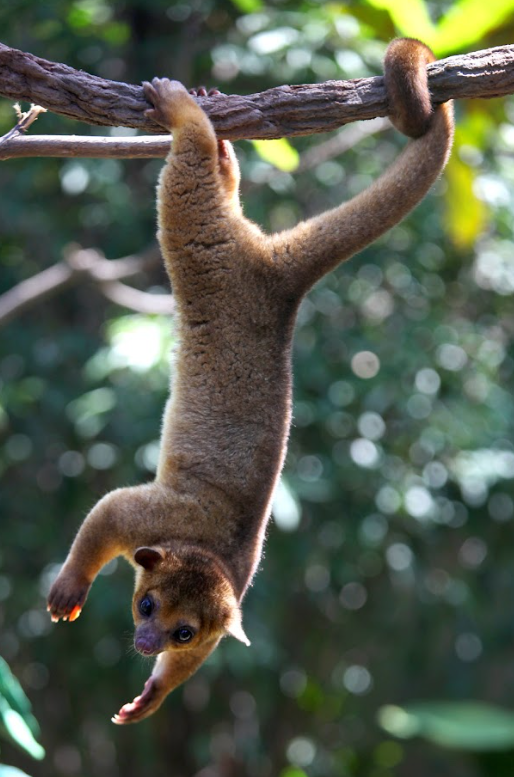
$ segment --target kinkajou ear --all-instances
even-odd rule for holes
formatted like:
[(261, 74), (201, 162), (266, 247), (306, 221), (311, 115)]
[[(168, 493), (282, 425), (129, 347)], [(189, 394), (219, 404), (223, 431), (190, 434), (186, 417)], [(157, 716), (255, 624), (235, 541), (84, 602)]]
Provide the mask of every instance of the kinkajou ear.
[(251, 644), (244, 631), (242, 625), (241, 612), (239, 607), (235, 601), (231, 607), (231, 611), (226, 623), (225, 628), (226, 634), (235, 638), (243, 643), (247, 646)]
[(135, 562), (150, 572), (160, 563), (165, 559), (165, 552), (161, 547), (155, 546), (150, 547), (141, 547), (136, 550), (134, 554), (134, 558)]

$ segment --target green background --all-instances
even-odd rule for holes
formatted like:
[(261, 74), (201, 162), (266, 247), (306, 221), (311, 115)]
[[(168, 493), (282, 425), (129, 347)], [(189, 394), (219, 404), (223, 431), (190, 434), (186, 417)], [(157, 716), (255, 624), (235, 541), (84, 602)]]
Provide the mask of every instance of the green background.
[[(47, 757), (35, 761), (11, 742), (23, 736), (9, 710), (17, 709), (8, 670), (0, 664), (1, 761), (38, 776), (70, 775), (181, 777), (496, 777), (514, 772), (514, 402), (514, 254), (512, 248), (514, 192), (514, 98), (459, 102), (455, 148), (445, 176), (409, 218), (316, 287), (300, 310), (294, 353), (295, 417), (287, 462), (261, 569), (245, 602), (244, 623), (252, 648), (227, 639), (208, 663), (150, 719), (134, 727), (114, 728), (109, 717), (140, 690), (151, 667), (131, 648), (131, 570), (121, 563), (99, 578), (78, 623), (53, 626), (44, 608), (48, 586), (85, 513), (106, 490), (152, 478), (168, 378), (167, 354), (174, 336), (166, 318), (138, 316), (107, 301), (91, 283), (83, 282), (23, 313), (3, 328), (0, 347), (0, 650), (31, 701)], [(14, 0), (0, 8), (3, 43), (108, 78), (136, 83), (159, 74), (244, 95), (278, 85), (379, 75), (386, 43), (398, 33), (421, 37), (443, 56), (509, 43), (514, 33), (514, 2), (391, 0), (339, 3), (244, 0), (34, 2)], [(58, 262), (71, 243), (97, 248), (111, 260), (145, 250), (154, 240), (154, 189), (161, 161), (15, 159), (0, 164), (0, 292)], [(283, 229), (358, 192), (395, 157), (404, 140), (388, 129), (364, 136), (343, 156), (323, 156), (328, 135), (299, 138), (284, 147), (238, 142), (246, 214), (269, 230)], [(46, 113), (30, 133), (103, 133)], [(161, 268), (133, 281), (143, 290), (165, 291), (167, 281)], [(15, 123), (10, 100), (0, 100), (0, 134)]]

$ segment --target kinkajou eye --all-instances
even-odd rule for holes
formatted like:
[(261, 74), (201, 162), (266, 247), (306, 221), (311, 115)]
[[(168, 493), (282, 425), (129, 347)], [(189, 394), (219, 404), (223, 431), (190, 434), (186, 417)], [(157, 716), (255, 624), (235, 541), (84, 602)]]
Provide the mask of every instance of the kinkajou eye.
[(187, 626), (183, 626), (175, 630), (172, 635), (173, 640), (182, 644), (189, 642), (195, 636), (195, 632), (191, 628)]
[(149, 617), (154, 609), (154, 604), (150, 596), (146, 596), (139, 602), (139, 609), (141, 614), (145, 617)]

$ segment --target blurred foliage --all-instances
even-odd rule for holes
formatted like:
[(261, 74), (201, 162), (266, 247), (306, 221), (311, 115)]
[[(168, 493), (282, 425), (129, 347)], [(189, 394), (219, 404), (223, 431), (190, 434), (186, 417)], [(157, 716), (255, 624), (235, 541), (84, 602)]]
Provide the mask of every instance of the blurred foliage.
[[(423, 0), (368, 0), (372, 6), (388, 11), (399, 34), (419, 38), (429, 45), (440, 58), (475, 44), (504, 23), (508, 24), (514, 9), (514, 0), (491, 0), (487, 3), (477, 0), (459, 0), (449, 3), (427, 3)], [(430, 12), (438, 6), (445, 6), (443, 12), (437, 15), (437, 22), (433, 21)]]
[[(31, 712), (31, 705), (19, 683), (12, 674), (6, 662), (0, 658), (0, 735), (14, 743), (32, 757), (40, 760), (44, 757), (45, 751), (34, 737), (40, 735), (40, 730), (36, 720)], [(6, 775), (5, 767), (0, 767), (0, 777)]]
[(379, 712), (379, 719), (384, 729), (397, 736), (407, 738), (418, 735), (423, 735), (437, 744), (469, 750), (502, 750), (514, 747), (514, 714), (483, 703), (463, 702), (424, 702), (400, 708), (392, 705), (384, 706)]
[[(45, 594), (84, 513), (107, 489), (152, 478), (168, 381), (167, 352), (174, 338), (168, 320), (126, 314), (85, 283), (25, 313), (6, 328), (0, 341), (0, 649), (34, 704), (48, 758), (36, 763), (6, 743), (1, 758), (39, 777), (82, 774), (165, 777), (433, 777), (501, 777), (514, 771), (514, 749), (493, 750), (500, 724), (487, 712), (498, 707), (508, 716), (514, 705), (514, 407), (513, 230), (514, 190), (514, 99), (459, 103), (457, 144), (447, 173), (412, 216), (317, 286), (301, 308), (295, 345), (295, 417), (285, 475), (277, 496), (264, 562), (245, 604), (245, 626), (252, 648), (227, 640), (207, 664), (151, 719), (127, 730), (111, 726), (109, 716), (140, 689), (150, 667), (131, 653), (131, 570), (113, 563), (100, 575), (80, 621), (53, 627), (45, 610)], [(193, 85), (214, 84), (227, 93), (253, 93), (275, 85), (378, 75), (387, 41), (398, 32), (426, 36), (442, 55), (508, 43), (514, 32), (512, 2), (477, 3), (470, 1), (320, 3), (313, 0), (198, 0), (186, 1), (16, 0), (0, 7), (4, 43), (106, 77), (135, 83), (165, 73)], [(96, 247), (113, 259), (145, 249), (154, 239), (154, 188), (161, 161), (19, 159), (1, 163), (0, 291), (59, 261), (70, 242)], [(238, 143), (246, 214), (270, 230), (283, 229), (358, 192), (392, 160), (404, 141), (390, 131), (365, 138), (343, 158), (329, 158), (293, 174), (297, 159), (323, 145), (324, 135), (288, 141), (287, 167), (251, 143)], [(478, 709), (481, 750), (433, 736), (419, 703), (438, 704), (437, 727), (445, 733)], [(417, 736), (403, 739), (376, 714), (386, 707), (417, 715)], [(46, 113), (31, 132), (102, 133)], [(159, 270), (138, 279), (141, 289), (166, 289), (165, 273)], [(0, 134), (13, 126), (13, 109), (7, 100), (0, 102)]]
[(262, 159), (283, 172), (293, 172), (298, 167), (299, 161), (299, 154), (295, 148), (290, 143), (287, 138), (272, 140), (257, 140), (253, 141), (254, 148)]

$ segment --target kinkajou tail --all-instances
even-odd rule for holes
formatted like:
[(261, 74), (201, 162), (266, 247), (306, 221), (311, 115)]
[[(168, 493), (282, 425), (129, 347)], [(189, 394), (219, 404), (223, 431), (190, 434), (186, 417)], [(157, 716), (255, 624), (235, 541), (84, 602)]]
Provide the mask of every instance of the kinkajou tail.
[[(342, 262), (364, 248), (397, 223), (419, 203), (442, 172), (450, 154), (453, 136), (453, 108), (451, 102), (432, 108), (425, 66), (435, 58), (429, 48), (417, 40), (404, 38), (393, 41), (388, 48), (385, 59), (385, 83), (393, 125), (413, 139), (392, 165), (369, 187), (346, 203), (298, 225), (292, 229), (273, 237), (276, 254), (284, 257), (283, 264), (289, 293), (301, 296), (318, 280)], [(289, 258), (292, 254), (296, 258), (293, 263)]]
[[(430, 48), (420, 41), (412, 38), (400, 38), (392, 41), (388, 47), (384, 61), (384, 75), (389, 107), (388, 116), (396, 128), (409, 137), (416, 138), (420, 137), (428, 132), (435, 113), (431, 102), (426, 65), (436, 60)], [(451, 111), (451, 103), (445, 103), (438, 113)]]

